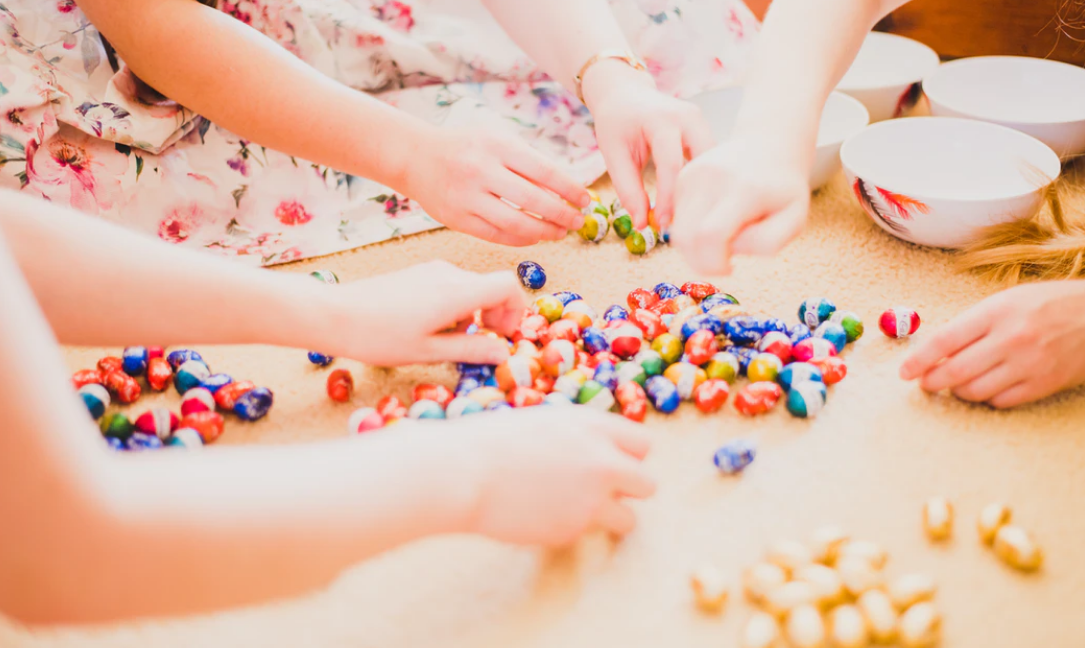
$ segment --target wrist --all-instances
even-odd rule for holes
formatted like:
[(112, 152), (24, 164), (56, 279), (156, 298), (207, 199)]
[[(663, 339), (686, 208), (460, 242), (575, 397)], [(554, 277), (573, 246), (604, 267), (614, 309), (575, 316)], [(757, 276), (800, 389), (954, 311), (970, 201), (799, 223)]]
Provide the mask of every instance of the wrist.
[(306, 275), (277, 273), (271, 277), (275, 281), (267, 281), (263, 289), (265, 296), (260, 307), (251, 310), (248, 316), (255, 328), (251, 337), (257, 343), (296, 348), (318, 350), (325, 353), (332, 352), (324, 346), (335, 339), (335, 334), (344, 318), (339, 314), (340, 308), (336, 293), (338, 286), (328, 285)]
[(585, 104), (591, 112), (595, 112), (609, 99), (621, 95), (629, 89), (656, 91), (655, 80), (648, 71), (636, 69), (624, 61), (617, 59), (602, 59), (591, 66), (585, 71), (581, 81), (581, 89)]
[(446, 130), (418, 118), (393, 139), (397, 139), (398, 143), (393, 145), (394, 153), (390, 155), (388, 167), (390, 178), (383, 183), (405, 196), (416, 199), (420, 189), (419, 182), (432, 182), (432, 176), (427, 165), (419, 163), (435, 157), (441, 148), (441, 144), (447, 136)]

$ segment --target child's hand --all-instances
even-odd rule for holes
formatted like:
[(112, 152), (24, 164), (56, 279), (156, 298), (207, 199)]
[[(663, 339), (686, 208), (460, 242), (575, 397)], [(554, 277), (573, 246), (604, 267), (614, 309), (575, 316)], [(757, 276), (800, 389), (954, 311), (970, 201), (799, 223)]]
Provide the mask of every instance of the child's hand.
[(715, 143), (711, 131), (695, 104), (670, 97), (656, 90), (649, 76), (617, 61), (602, 61), (589, 69), (583, 84), (586, 101), (594, 117), (597, 140), (617, 195), (639, 229), (647, 226), (649, 203), (642, 177), (642, 170), (651, 156), (656, 170), (656, 198), (654, 211), (659, 227), (664, 230), (669, 229), (674, 213), (675, 182), (687, 159), (695, 157), (710, 149)]
[(506, 341), (482, 335), (468, 335), (450, 330), (458, 325), (471, 321), (475, 312), (481, 310), (485, 327), (503, 334), (511, 334), (520, 320), (527, 302), (517, 279), (512, 272), (482, 274), (466, 271), (444, 261), (433, 261), (393, 273), (338, 286), (328, 286), (334, 315), (328, 322), (327, 342), (314, 347), (323, 352), (384, 366), (453, 361), (498, 365), (509, 357)]
[(787, 163), (788, 156), (775, 155), (758, 140), (735, 139), (724, 143), (690, 163), (679, 176), (676, 200), (676, 218), (671, 230), (672, 240), (684, 253), (688, 263), (702, 275), (725, 275), (731, 272), (731, 256), (741, 253), (767, 255), (777, 252), (799, 233), (806, 222), (810, 200), (807, 172), (799, 162)]
[(508, 542), (554, 546), (568, 544), (593, 527), (624, 535), (635, 527), (635, 515), (622, 499), (648, 497), (654, 493), (656, 485), (639, 463), (648, 452), (649, 442), (638, 426), (620, 417), (581, 406), (562, 407), (542, 406), (528, 409), (462, 418), (464, 450), (472, 454), (479, 477), (478, 501), (468, 525), (470, 531)]
[(987, 403), (998, 408), (1006, 408), (1037, 400), (1085, 382), (1085, 281), (1064, 281), (1018, 286), (988, 298), (956, 318), (920, 344), (901, 366), (900, 376), (906, 380), (920, 379), (922, 389), (932, 392), (948, 389), (964, 400)]
[(405, 193), (416, 200), (435, 219), (451, 228), (491, 242), (514, 246), (529, 246), (544, 240), (559, 240), (583, 225), (583, 216), (579, 209), (588, 205), (590, 198), (585, 188), (530, 146), (510, 135), (471, 130), (435, 129), (421, 145), (417, 161), (410, 167)]

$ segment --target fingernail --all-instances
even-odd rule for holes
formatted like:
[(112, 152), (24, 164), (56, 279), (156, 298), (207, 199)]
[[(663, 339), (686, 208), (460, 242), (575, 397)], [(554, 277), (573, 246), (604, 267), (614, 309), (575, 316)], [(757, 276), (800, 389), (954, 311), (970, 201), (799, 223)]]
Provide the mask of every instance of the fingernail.
[(581, 209), (587, 208), (591, 203), (591, 196), (585, 193), (581, 198), (578, 205)]

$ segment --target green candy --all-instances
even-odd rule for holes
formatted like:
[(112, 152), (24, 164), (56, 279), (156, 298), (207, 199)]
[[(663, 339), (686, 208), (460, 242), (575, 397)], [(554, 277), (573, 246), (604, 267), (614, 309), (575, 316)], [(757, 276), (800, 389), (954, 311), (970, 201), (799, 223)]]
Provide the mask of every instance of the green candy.
[(608, 219), (610, 215), (608, 208), (604, 205), (600, 203), (594, 203), (591, 207), (591, 212), (600, 215), (605, 219)]
[(704, 367), (706, 374), (709, 379), (717, 379), (724, 380), (729, 383), (734, 383), (740, 372), (740, 363), (738, 357), (729, 352), (719, 352), (713, 356)]
[(122, 440), (128, 439), (133, 434), (133, 425), (127, 417), (121, 413), (111, 413), (103, 417), (100, 422), (100, 429), (104, 436), (116, 438)]
[(599, 382), (592, 380), (587, 380), (581, 388), (576, 401), (580, 404), (585, 405), (608, 412), (615, 405), (615, 399), (612, 392)]
[(625, 239), (627, 248), (633, 255), (643, 255), (651, 251), (655, 246), (658, 240), (658, 236), (653, 228), (649, 226), (639, 230), (632, 230)]
[(657, 376), (662, 374), (664, 367), (664, 361), (661, 355), (656, 351), (647, 349), (641, 351), (634, 357), (633, 361), (642, 367), (647, 377)]
[(309, 274), (310, 276), (319, 280), (326, 284), (339, 284), (339, 279), (335, 273), (329, 270), (317, 270)]
[(594, 212), (586, 214), (584, 224), (579, 230), (579, 234), (584, 240), (597, 243), (604, 239), (609, 231), (609, 224), (606, 217)]
[(630, 381), (638, 383), (643, 388), (647, 378), (647, 371), (642, 365), (637, 363), (634, 358), (634, 361), (619, 362), (616, 368), (618, 377), (618, 384), (623, 384)]
[(625, 240), (633, 230), (633, 224), (630, 215), (624, 211), (615, 215), (612, 224), (613, 228), (618, 237)]
[(683, 343), (678, 337), (669, 333), (665, 333), (656, 337), (651, 344), (651, 349), (661, 356), (663, 363), (668, 366), (678, 361), (681, 357), (684, 351)]
[(847, 312), (835, 311), (827, 321), (838, 324), (845, 330), (847, 337), (847, 341), (850, 343), (859, 339), (864, 334), (864, 326), (860, 317), (855, 312)]

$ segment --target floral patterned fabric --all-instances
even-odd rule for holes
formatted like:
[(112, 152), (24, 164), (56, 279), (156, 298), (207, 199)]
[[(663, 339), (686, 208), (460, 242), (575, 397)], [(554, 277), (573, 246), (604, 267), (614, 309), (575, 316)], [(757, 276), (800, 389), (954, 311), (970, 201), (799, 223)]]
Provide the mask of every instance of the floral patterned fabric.
[[(352, 248), (440, 226), (407, 198), (369, 180), (354, 177), (265, 148), (234, 135), (152, 90), (115, 59), (73, 0), (0, 0), (0, 187), (10, 187), (117, 222), (174, 243), (197, 246), (260, 264), (273, 264)], [(218, 9), (258, 29), (317, 70), (427, 120), (448, 126), (487, 125), (514, 128), (529, 142), (561, 162), (580, 180), (589, 184), (605, 171), (594, 141), (590, 114), (574, 97), (546, 78), (498, 27), (476, 0), (220, 0)], [(611, 0), (615, 14), (665, 92), (686, 96), (706, 87), (734, 82), (747, 56), (758, 23), (739, 0)]]

